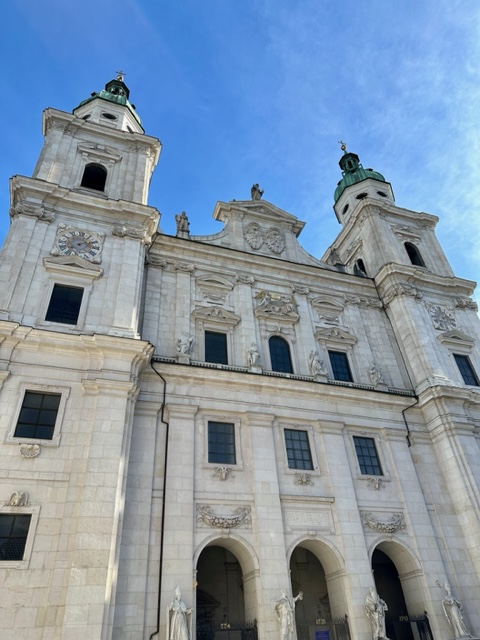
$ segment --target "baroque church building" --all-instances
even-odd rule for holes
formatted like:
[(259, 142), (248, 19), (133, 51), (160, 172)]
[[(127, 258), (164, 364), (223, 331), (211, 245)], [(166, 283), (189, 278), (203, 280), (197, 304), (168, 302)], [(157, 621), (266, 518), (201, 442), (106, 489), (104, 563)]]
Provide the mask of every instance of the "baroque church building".
[[(221, 232), (205, 236), (191, 235), (186, 214), (178, 214), (176, 236), (161, 233), (159, 210), (147, 204), (148, 186), (162, 147), (157, 139), (145, 134), (121, 75), (68, 113), (49, 108), (43, 114), (44, 145), (32, 176), (11, 178), (11, 226), (0, 257), (0, 623), (2, 640), (309, 640), (442, 640), (480, 633), (480, 326), (472, 294), (476, 283), (455, 276), (435, 235), (436, 217), (396, 206), (391, 186), (379, 172), (363, 168), (357, 155), (344, 150), (333, 205), (342, 230), (320, 260), (308, 254), (298, 241), (305, 223), (264, 199), (259, 185), (252, 186), (251, 199), (216, 203), (212, 217), (224, 224)], [(387, 604), (381, 632), (367, 612), (370, 595)]]

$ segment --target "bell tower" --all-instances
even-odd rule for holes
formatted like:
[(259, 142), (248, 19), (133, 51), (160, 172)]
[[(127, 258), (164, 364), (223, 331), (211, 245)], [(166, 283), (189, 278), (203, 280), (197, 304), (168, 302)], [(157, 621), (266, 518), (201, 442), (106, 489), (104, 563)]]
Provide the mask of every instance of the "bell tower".
[[(157, 230), (160, 216), (157, 210), (147, 205), (149, 183), (161, 150), (160, 140), (146, 135), (134, 106), (129, 102), (130, 92), (121, 74), (80, 104), (71, 114), (49, 108), (43, 114), (44, 144), (32, 177), (16, 176), (11, 179), (11, 226), (4, 248), (4, 257), (0, 271), (0, 318), (39, 328), (89, 334), (101, 333), (123, 337), (138, 337), (139, 314), (146, 249)], [(66, 316), (59, 312), (58, 307), (67, 307)]]

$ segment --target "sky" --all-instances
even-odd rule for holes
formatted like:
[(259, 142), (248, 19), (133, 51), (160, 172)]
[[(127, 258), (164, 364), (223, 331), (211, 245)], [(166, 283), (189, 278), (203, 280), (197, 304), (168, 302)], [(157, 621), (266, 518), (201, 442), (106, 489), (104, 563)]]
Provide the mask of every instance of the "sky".
[(307, 223), (299, 239), (306, 250), (320, 258), (341, 230), (333, 211), (333, 192), (340, 177), (340, 139), (359, 156), (364, 166), (380, 171), (392, 185), (398, 206), (440, 216), (437, 234), (457, 276), (477, 281), (480, 268), (480, 0), (194, 0), (10, 0), (2, 5), (0, 33), (3, 97), (0, 103), (0, 120), (3, 124), (0, 171), (0, 243), (9, 227), (9, 177), (16, 174), (31, 175), (42, 146), (41, 114), (49, 106), (70, 112), (94, 91), (99, 91), (121, 68), (146, 132), (162, 140), (163, 150), (151, 184), (149, 203), (162, 213), (161, 228), (164, 233), (175, 234), (175, 214), (186, 210), (194, 236), (219, 232), (223, 225), (210, 217), (217, 201), (250, 199), (250, 186), (257, 182), (265, 192), (263, 198)]

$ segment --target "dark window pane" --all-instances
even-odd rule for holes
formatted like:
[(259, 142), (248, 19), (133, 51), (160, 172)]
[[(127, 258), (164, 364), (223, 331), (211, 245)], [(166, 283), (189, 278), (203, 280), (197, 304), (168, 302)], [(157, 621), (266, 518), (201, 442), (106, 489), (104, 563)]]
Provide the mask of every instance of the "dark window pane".
[(412, 265), (418, 266), (425, 267), (425, 264), (417, 247), (411, 243), (408, 242), (404, 245)]
[(373, 438), (359, 437), (354, 437), (355, 448), (360, 468), (362, 474), (373, 475), (383, 475), (383, 473), (378, 456), (374, 440)]
[(212, 463), (231, 464), (236, 464), (235, 443), (235, 429), (234, 424), (214, 422), (208, 422), (208, 462)]
[(289, 468), (296, 469), (305, 469), (312, 470), (313, 466), (308, 437), (308, 433), (304, 431), (285, 429), (285, 439), (288, 463)]
[(29, 391), (26, 391), (14, 435), (14, 437), (48, 439), (52, 439), (61, 396), (60, 394), (47, 394)]
[(207, 331), (205, 333), (205, 361), (215, 363), (228, 364), (227, 341), (227, 334)]
[(335, 380), (350, 382), (354, 381), (353, 380), (348, 361), (347, 355), (344, 352), (328, 351), (329, 357), (332, 368), (333, 376)]
[(31, 515), (20, 515), (0, 514), (0, 561), (17, 560), (22, 560), (23, 558), (28, 531), (31, 519)]
[(293, 373), (293, 369), (291, 359), (289, 346), (285, 339), (278, 336), (272, 336), (269, 340), (269, 345), (272, 370), (275, 371), (287, 373)]
[(464, 355), (454, 354), (454, 357), (465, 384), (473, 386), (479, 386), (479, 382), (477, 377), (468, 357)]
[(104, 191), (107, 175), (107, 171), (103, 166), (96, 164), (90, 164), (85, 167), (84, 173), (82, 179), (81, 186), (100, 191)]
[(77, 322), (83, 295), (83, 288), (78, 288), (55, 284), (50, 301), (45, 320), (48, 321), (75, 325)]

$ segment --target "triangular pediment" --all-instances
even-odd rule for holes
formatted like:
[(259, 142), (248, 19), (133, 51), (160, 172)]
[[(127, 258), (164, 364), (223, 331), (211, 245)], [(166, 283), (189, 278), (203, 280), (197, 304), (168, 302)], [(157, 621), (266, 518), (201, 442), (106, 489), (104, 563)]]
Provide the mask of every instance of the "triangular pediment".
[(225, 222), (233, 215), (243, 217), (247, 224), (251, 221), (255, 221), (259, 224), (282, 224), (285, 228), (289, 228), (297, 237), (305, 225), (305, 223), (294, 216), (265, 200), (248, 200), (246, 201), (217, 202), (213, 214), (214, 219)]
[(315, 335), (317, 340), (326, 344), (339, 347), (351, 347), (357, 342), (357, 338), (343, 329), (335, 327), (327, 327), (316, 330)]
[(209, 307), (199, 307), (193, 311), (192, 315), (195, 319), (206, 320), (227, 324), (236, 325), (240, 321), (240, 317), (233, 313), (219, 306), (213, 306)]
[(473, 348), (475, 344), (475, 339), (457, 329), (441, 333), (437, 338), (439, 341), (450, 349), (455, 349), (464, 352), (470, 352)]
[(77, 274), (88, 278), (95, 279), (103, 275), (103, 269), (100, 267), (79, 256), (70, 255), (68, 256), (51, 256), (44, 259), (43, 263), (47, 271), (59, 274)]

